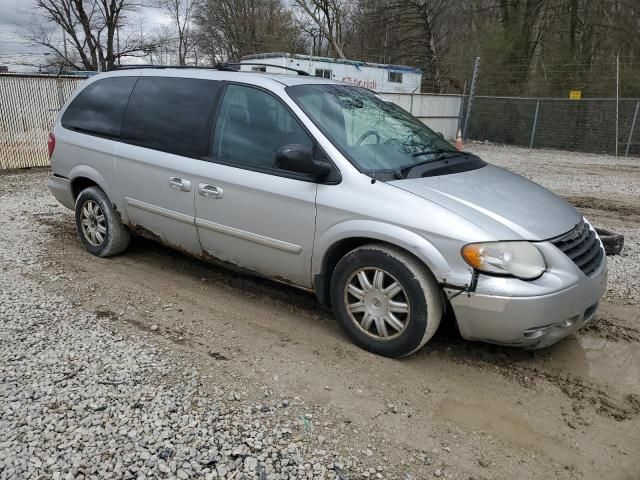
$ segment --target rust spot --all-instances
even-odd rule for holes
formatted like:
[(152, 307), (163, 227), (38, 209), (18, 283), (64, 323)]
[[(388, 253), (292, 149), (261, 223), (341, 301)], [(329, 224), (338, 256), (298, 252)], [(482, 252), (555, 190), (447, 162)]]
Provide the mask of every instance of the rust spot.
[(155, 241), (159, 243), (164, 244), (164, 243), (161, 237), (150, 230), (140, 225), (126, 224), (134, 235), (149, 239), (150, 240)]
[(302, 287), (296, 284), (289, 279), (276, 275), (266, 275), (259, 273), (255, 270), (232, 262), (221, 258), (208, 251), (204, 250), (199, 254), (191, 252), (179, 245), (172, 244), (163, 240), (162, 237), (143, 226), (139, 225), (125, 224), (129, 227), (133, 234), (156, 242), (171, 248), (183, 254), (240, 274), (261, 278), (265, 278), (280, 283), (298, 288), (308, 292), (313, 292), (313, 290), (308, 288)]

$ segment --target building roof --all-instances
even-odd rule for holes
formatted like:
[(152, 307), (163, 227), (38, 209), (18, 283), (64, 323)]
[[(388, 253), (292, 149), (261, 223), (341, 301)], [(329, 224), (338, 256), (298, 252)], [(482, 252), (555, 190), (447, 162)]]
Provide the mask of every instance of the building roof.
[(286, 58), (315, 61), (351, 65), (357, 67), (366, 67), (379, 68), (387, 70), (408, 71), (422, 74), (422, 69), (401, 65), (364, 62), (352, 60), (308, 55), (294, 54), (283, 52), (274, 52), (272, 53), (264, 53), (244, 56), (240, 60), (256, 60), (263, 59)]

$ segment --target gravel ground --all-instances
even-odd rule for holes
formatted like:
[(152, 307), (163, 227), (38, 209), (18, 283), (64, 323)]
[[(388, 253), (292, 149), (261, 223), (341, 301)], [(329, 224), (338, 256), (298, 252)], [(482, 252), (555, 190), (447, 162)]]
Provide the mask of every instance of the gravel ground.
[(47, 170), (0, 173), (0, 479), (47, 478), (215, 478), (240, 479), (366, 478), (411, 479), (638, 478), (640, 460), (637, 456), (640, 407), (640, 328), (637, 310), (640, 288), (640, 159), (619, 160), (609, 157), (474, 144), (468, 147), (490, 162), (512, 169), (560, 193), (582, 209), (593, 222), (626, 235), (624, 255), (610, 258), (610, 285), (597, 326), (546, 351), (531, 353), (468, 342), (440, 333), (421, 353), (401, 362), (373, 356), (352, 346), (339, 332), (331, 315), (315, 306), (311, 297), (298, 291), (230, 273), (147, 242), (137, 242), (125, 255), (105, 261), (86, 254), (75, 237), (72, 214), (55, 202), (46, 189)]
[[(381, 478), (384, 466), (364, 465), (355, 457), (336, 451), (335, 441), (343, 427), (322, 419), (324, 412), (294, 397), (272, 395), (267, 388), (256, 386), (261, 401), (247, 400), (247, 386), (238, 381), (237, 390), (226, 390), (207, 378), (202, 378), (192, 366), (174, 362), (165, 350), (114, 332), (95, 314), (73, 305), (67, 299), (46, 290), (29, 277), (42, 275), (41, 247), (48, 234), (46, 223), (36, 221), (63, 211), (46, 192), (38, 187), (25, 191), (18, 176), (18, 183), (2, 182), (0, 195), (0, 479), (53, 478), (246, 478), (345, 478), (347, 474)], [(44, 282), (60, 282), (64, 271), (45, 275)]]
[(508, 168), (517, 173), (533, 180), (562, 195), (593, 196), (611, 199), (621, 197), (640, 199), (640, 157), (615, 157), (608, 155), (555, 150), (533, 149), (487, 143), (471, 142), (465, 147), (491, 163)]

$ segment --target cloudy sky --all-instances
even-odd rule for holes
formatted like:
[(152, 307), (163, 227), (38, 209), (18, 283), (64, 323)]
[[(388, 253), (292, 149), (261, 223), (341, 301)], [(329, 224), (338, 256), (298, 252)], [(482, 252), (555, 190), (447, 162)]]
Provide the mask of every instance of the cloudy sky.
[[(37, 19), (33, 12), (33, 0), (0, 0), (0, 65), (9, 65), (11, 71), (27, 71), (37, 69), (38, 63), (46, 63), (47, 59), (46, 53), (47, 49), (40, 46), (33, 45), (22, 36), (28, 32), (30, 27)], [(146, 8), (140, 12), (129, 15), (136, 24), (144, 23), (145, 28), (152, 28), (168, 21), (162, 12), (151, 8)]]
[(28, 42), (20, 36), (20, 32), (25, 31), (25, 27), (28, 23), (29, 15), (28, 10), (31, 5), (31, 0), (0, 0), (0, 64), (17, 64), (25, 62), (35, 61), (38, 54), (44, 49), (30, 46)]

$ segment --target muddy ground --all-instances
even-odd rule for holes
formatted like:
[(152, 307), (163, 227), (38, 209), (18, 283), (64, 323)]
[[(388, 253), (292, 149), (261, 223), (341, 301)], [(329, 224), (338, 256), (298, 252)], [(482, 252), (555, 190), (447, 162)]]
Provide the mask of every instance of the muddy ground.
[[(339, 329), (330, 312), (320, 307), (312, 295), (278, 284), (217, 268), (146, 240), (136, 239), (125, 254), (107, 260), (88, 255), (76, 237), (72, 213), (58, 206), (47, 193), (40, 196), (51, 208), (35, 215), (27, 205), (15, 215), (46, 227), (45, 254), (36, 259), (42, 270), (32, 279), (72, 300), (78, 306), (96, 313), (108, 327), (165, 349), (173, 360), (190, 365), (199, 375), (249, 398), (260, 398), (264, 389), (301, 398), (345, 426), (338, 441), (343, 449), (375, 455), (387, 468), (384, 478), (430, 478), (439, 473), (442, 477), (485, 479), (542, 478), (640, 479), (640, 310), (635, 287), (640, 266), (640, 202), (632, 184), (640, 178), (639, 166), (622, 162), (619, 167), (628, 172), (618, 177), (615, 159), (586, 158), (601, 183), (614, 182), (615, 195), (608, 189), (584, 189), (578, 182), (583, 173), (580, 161), (558, 159), (553, 168), (572, 180), (555, 189), (579, 207), (595, 224), (626, 233), (625, 254), (611, 262), (612, 283), (593, 325), (549, 349), (529, 352), (464, 341), (451, 326), (444, 326), (424, 349), (408, 359), (392, 360), (372, 355), (353, 346)], [(547, 154), (541, 159), (519, 148), (515, 156), (501, 151), (495, 161), (545, 184)], [(46, 190), (47, 170), (0, 173), (0, 191)], [(493, 146), (471, 146), (490, 162)]]

